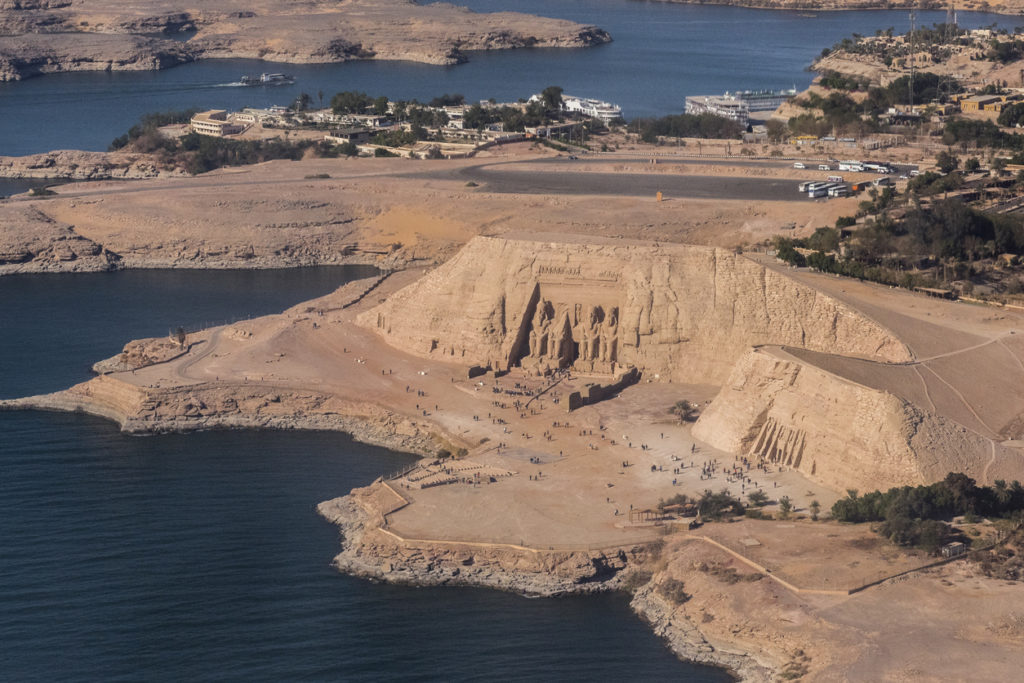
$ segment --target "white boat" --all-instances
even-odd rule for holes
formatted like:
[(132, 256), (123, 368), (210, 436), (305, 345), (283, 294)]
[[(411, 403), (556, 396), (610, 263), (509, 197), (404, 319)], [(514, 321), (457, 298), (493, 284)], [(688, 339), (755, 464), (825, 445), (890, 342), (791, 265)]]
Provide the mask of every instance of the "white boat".
[(242, 76), (239, 82), (243, 85), (252, 86), (275, 85), (287, 85), (294, 84), (295, 80), (293, 76), (277, 73), (264, 73), (258, 76)]

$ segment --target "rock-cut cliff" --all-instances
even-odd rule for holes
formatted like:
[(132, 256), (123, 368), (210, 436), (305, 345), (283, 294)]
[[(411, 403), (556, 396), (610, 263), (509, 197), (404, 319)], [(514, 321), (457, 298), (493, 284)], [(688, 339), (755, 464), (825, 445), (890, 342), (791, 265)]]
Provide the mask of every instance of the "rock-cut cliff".
[(946, 418), (888, 392), (847, 380), (775, 348), (752, 349), (735, 365), (726, 383), (692, 429), (695, 436), (716, 448), (799, 470), (803, 474), (836, 490), (851, 488), (867, 490), (933, 482), (952, 471), (963, 472), (982, 481), (986, 480), (986, 465), (1004, 450), (986, 438)]
[(782, 344), (891, 362), (910, 359), (909, 350), (887, 329), (836, 300), (730, 251), (705, 247), (618, 242), (580, 243), (477, 237), (454, 258), (360, 317), (360, 323), (376, 330), (391, 344), (414, 354), (503, 369), (516, 365), (541, 368), (570, 366), (580, 371), (611, 373), (635, 366), (648, 376), (687, 382), (724, 383), (734, 363), (754, 345)]

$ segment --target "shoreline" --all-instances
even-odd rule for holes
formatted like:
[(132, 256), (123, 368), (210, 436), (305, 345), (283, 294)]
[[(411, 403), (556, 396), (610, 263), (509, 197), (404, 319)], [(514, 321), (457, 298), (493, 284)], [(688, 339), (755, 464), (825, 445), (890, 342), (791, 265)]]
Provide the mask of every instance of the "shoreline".
[[(550, 598), (623, 590), (629, 571), (650, 561), (649, 544), (635, 543), (598, 550), (552, 551), (498, 544), (450, 541), (433, 544), (403, 539), (386, 529), (386, 512), (368, 510), (359, 500), (360, 495), (370, 498), (383, 479), (317, 505), (317, 514), (339, 528), (340, 550), (331, 563), (339, 572), (372, 581), (413, 586), (464, 586), (506, 591), (528, 597)], [(216, 430), (299, 430), (343, 432), (356, 441), (423, 458), (432, 457), (437, 448), (438, 434), (418, 429), (406, 436), (388, 425), (392, 416), (380, 418), (336, 414), (263, 417), (241, 415), (147, 421), (133, 420), (125, 412), (95, 400), (65, 391), (17, 399), (0, 399), (0, 411), (29, 410), (82, 413), (116, 422), (125, 434), (148, 435)], [(629, 606), (681, 660), (720, 667), (741, 681), (770, 681), (774, 671), (747, 654), (740, 654), (715, 645), (689, 620), (674, 616), (672, 608), (648, 583), (635, 592)]]
[[(510, 546), (506, 549), (492, 550), (475, 543), (452, 543), (447, 549), (418, 543), (393, 541), (397, 536), (385, 537), (380, 526), (386, 515), (369, 511), (363, 501), (372, 498), (371, 490), (378, 483), (317, 505), (318, 515), (338, 527), (341, 549), (331, 563), (339, 572), (376, 582), (414, 586), (463, 586), (505, 591), (528, 597), (548, 598), (616, 591), (630, 592), (623, 584), (633, 566), (649, 563), (652, 552), (646, 545), (621, 546), (617, 553), (598, 551), (548, 551)], [(651, 581), (633, 592), (630, 607), (680, 660), (719, 667), (739, 681), (773, 681), (777, 671), (749, 655), (717, 647), (688, 619), (674, 616), (673, 606), (658, 594)]]
[[(357, 266), (367, 266), (376, 268), (383, 272), (404, 270), (414, 264), (402, 259), (384, 262), (372, 257), (365, 258), (344, 256), (336, 259), (292, 259), (282, 258), (276, 259), (256, 257), (251, 259), (234, 261), (223, 260), (169, 261), (160, 260), (128, 262), (117, 260), (107, 263), (83, 263), (76, 260), (33, 263), (14, 263), (0, 264), (0, 277), (21, 275), (50, 274), (112, 273), (124, 271), (169, 270), (250, 271), (305, 268)], [(421, 265), (433, 265), (432, 261)]]

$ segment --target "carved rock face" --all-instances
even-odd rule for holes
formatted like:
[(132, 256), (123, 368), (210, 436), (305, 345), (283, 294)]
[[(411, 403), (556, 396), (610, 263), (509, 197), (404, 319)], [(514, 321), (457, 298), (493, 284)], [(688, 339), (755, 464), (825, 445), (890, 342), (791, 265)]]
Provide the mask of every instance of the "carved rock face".
[(471, 364), (503, 369), (519, 365), (541, 371), (570, 367), (582, 372), (612, 375), (629, 366), (678, 381), (722, 383), (733, 365), (752, 345), (780, 344), (886, 360), (907, 360), (906, 347), (883, 327), (833, 299), (729, 251), (684, 245), (582, 244), (477, 237), (453, 259), (360, 318), (361, 324), (378, 329), (388, 343), (418, 355), (447, 357)]

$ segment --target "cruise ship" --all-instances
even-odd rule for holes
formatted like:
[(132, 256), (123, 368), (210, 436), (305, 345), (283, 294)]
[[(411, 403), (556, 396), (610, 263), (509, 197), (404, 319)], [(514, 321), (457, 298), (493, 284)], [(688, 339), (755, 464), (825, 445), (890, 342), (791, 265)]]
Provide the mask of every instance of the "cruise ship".
[[(614, 104), (594, 99), (562, 94), (562, 111), (577, 113), (592, 119), (599, 119), (607, 124), (623, 118), (621, 108)], [(530, 97), (529, 102), (542, 101), (542, 97), (539, 93)]]
[(295, 80), (293, 76), (277, 73), (264, 73), (258, 76), (242, 76), (239, 82), (243, 85), (251, 86), (272, 85), (287, 85), (294, 84)]
[(622, 118), (621, 108), (613, 104), (599, 100), (568, 95), (562, 95), (563, 109), (568, 112), (576, 112), (591, 118), (597, 118), (607, 124)]
[(730, 96), (745, 103), (749, 111), (773, 111), (790, 99), (797, 95), (796, 87), (784, 90), (747, 90), (730, 93), (726, 92), (726, 97)]
[(723, 95), (689, 96), (685, 98), (687, 114), (700, 114), (709, 113), (736, 121), (744, 126), (748, 125), (750, 112), (765, 111), (773, 111), (797, 94), (796, 88), (785, 90), (766, 90), (727, 92)]
[(739, 99), (730, 95), (723, 96), (690, 96), (685, 98), (685, 113), (693, 115), (710, 114), (733, 120), (745, 127), (748, 125), (750, 109), (746, 103)]

